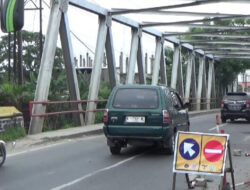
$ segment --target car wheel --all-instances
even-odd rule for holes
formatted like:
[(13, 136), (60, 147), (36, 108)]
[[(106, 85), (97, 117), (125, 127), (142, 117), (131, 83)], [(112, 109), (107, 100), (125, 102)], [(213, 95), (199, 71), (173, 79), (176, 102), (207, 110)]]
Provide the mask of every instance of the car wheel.
[(176, 135), (175, 134), (171, 136), (168, 140), (167, 144), (167, 148), (165, 148), (165, 150), (166, 154), (170, 155), (174, 154), (175, 146), (175, 137)]
[(6, 149), (4, 144), (0, 142), (0, 168), (2, 166), (5, 161), (6, 157)]
[(222, 117), (221, 119), (222, 123), (226, 123), (226, 118)]
[(112, 155), (116, 155), (120, 154), (121, 148), (120, 146), (113, 146), (109, 147), (110, 149), (110, 151)]

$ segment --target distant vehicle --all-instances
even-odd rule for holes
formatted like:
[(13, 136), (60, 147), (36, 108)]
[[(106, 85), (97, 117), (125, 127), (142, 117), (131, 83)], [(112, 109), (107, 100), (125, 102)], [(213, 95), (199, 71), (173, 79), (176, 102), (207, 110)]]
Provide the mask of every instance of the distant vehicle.
[(4, 164), (6, 157), (6, 151), (5, 142), (0, 140), (0, 167)]
[(239, 118), (243, 118), (249, 121), (250, 123), (250, 96), (248, 93), (242, 92), (229, 92), (231, 93), (227, 93), (223, 98), (221, 102), (221, 119), (222, 123), (225, 123), (227, 119), (230, 119), (232, 121)]
[(126, 147), (129, 144), (134, 146), (149, 145), (147, 146), (157, 145), (165, 150), (169, 154), (173, 154), (174, 150), (176, 132), (179, 130), (184, 131), (189, 131), (189, 125), (190, 125), (188, 113), (185, 108), (189, 105), (188, 103), (184, 105), (178, 93), (173, 89), (161, 86), (143, 85), (120, 85), (122, 86), (115, 87), (111, 93), (104, 113), (104, 133), (107, 138), (107, 143), (112, 154), (119, 154), (122, 147)]

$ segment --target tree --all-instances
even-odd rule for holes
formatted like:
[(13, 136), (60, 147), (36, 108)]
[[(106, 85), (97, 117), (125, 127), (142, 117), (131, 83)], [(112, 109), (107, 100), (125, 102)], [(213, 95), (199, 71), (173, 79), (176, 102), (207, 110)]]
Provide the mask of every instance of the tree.
[[(239, 74), (250, 68), (250, 64), (249, 60), (241, 59), (220, 59), (218, 63), (218, 64), (215, 65), (215, 74), (217, 89), (221, 90), (226, 89), (228, 85), (232, 84)], [(229, 20), (225, 21), (226, 20), (217, 20), (212, 22), (208, 22), (204, 24), (210, 25), (231, 26), (244, 26), (249, 23), (249, 20), (240, 18), (236, 18), (238, 19)], [(198, 37), (188, 36), (188, 35), (183, 37), (186, 39), (203, 39), (211, 41), (212, 40), (224, 40), (223, 38), (217, 37), (216, 38), (212, 37)], [(226, 31), (218, 33), (220, 34), (230, 34), (245, 35), (249, 35), (250, 33), (249, 31), (244, 30), (240, 32), (236, 30), (234, 31)], [(193, 28), (192, 28), (188, 31), (195, 33), (199, 32), (202, 33), (211, 32), (217, 30), (215, 29)], [(219, 47), (221, 46), (216, 46)]]
[[(0, 106), (15, 106), (26, 115), (23, 107), (27, 111), (28, 103), (34, 99), (34, 94), (36, 86), (37, 79), (40, 66), (39, 49), (39, 33), (34, 33), (26, 31), (22, 31), (22, 35), (23, 51), (22, 49), (23, 61), (24, 85), (18, 86), (15, 82), (13, 71), (13, 52), (10, 57), (11, 64), (9, 68), (8, 63), (8, 36), (2, 36), (0, 42), (0, 84), (1, 82), (0, 91)], [(57, 47), (55, 55), (54, 64), (49, 96), (51, 100), (55, 100), (68, 99), (66, 75), (63, 63), (62, 49), (58, 48)], [(14, 41), (13, 40), (13, 33), (10, 37), (11, 41), (10, 43), (11, 47), (11, 50), (13, 50)], [(9, 82), (8, 77), (9, 71), (11, 74), (11, 79)], [(28, 124), (25, 125), (28, 126)]]
[[(23, 58), (23, 62), (24, 80), (27, 82), (31, 81), (30, 80), (30, 73), (34, 73), (34, 77), (38, 75), (39, 67), (40, 67), (39, 48), (39, 33), (26, 31), (24, 31), (26, 30), (22, 31), (22, 40), (23, 48), (22, 52)], [(6, 35), (1, 37), (0, 44), (0, 71), (2, 74), (1, 81), (6, 80), (8, 72), (9, 70), (12, 74), (13, 72), (13, 53), (11, 53), (10, 58), (11, 62), (11, 66), (9, 69), (8, 64), (8, 35)], [(56, 51), (54, 64), (54, 68), (58, 70), (59, 69), (63, 69), (63, 61), (62, 50), (59, 48), (57, 48)], [(11, 41), (10, 43), (10, 47), (12, 51), (13, 49), (14, 43), (13, 36), (14, 38), (13, 32), (10, 36)], [(13, 74), (10, 76), (13, 77)]]

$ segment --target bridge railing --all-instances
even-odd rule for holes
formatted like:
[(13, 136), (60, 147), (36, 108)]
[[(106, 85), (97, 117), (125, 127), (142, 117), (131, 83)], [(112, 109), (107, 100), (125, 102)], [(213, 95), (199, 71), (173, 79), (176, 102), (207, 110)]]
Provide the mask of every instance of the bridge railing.
[[(49, 105), (67, 104), (86, 104), (89, 102), (93, 102), (97, 103), (97, 104), (102, 102), (106, 103), (108, 101), (105, 99), (101, 100), (80, 100), (62, 101), (30, 101), (29, 104), (29, 109), (30, 117), (46, 117), (55, 115), (59, 115), (75, 113), (80, 113), (93, 112), (102, 111), (105, 109), (103, 108), (99, 108), (92, 110), (75, 110), (59, 111), (46, 113), (42, 113), (36, 114), (32, 113), (33, 105), (36, 104), (40, 104), (48, 106)], [(87, 106), (82, 106), (85, 107)]]
[[(102, 115), (107, 101), (106, 99), (103, 99), (99, 100), (82, 100), (60, 101), (30, 101), (29, 104), (29, 108), (30, 118), (33, 117), (41, 117), (45, 118), (45, 124), (43, 125), (52, 126), (57, 129), (61, 127), (55, 125), (67, 125), (67, 123), (70, 123), (72, 118), (71, 115), (76, 113), (83, 114), (84, 118), (87, 112), (93, 112), (98, 113), (96, 116), (96, 122), (102, 122)], [(218, 108), (220, 105), (218, 99), (214, 98), (208, 99), (204, 98), (200, 98), (200, 110), (204, 110)], [(32, 111), (34, 103), (35, 104), (41, 104), (47, 107), (47, 108), (45, 113), (38, 113), (34, 114)], [(190, 105), (189, 111), (197, 111), (197, 98), (191, 98), (187, 101), (190, 102), (191, 107)], [(87, 110), (86, 106), (88, 102), (94, 102), (97, 104), (97, 108), (92, 110)], [(81, 104), (83, 109), (81, 110), (72, 110), (72, 104)], [(185, 102), (187, 102), (186, 99)]]
[[(55, 130), (75, 126), (72, 122), (73, 122), (73, 114), (82, 114), (83, 118), (85, 118), (85, 116), (88, 112), (92, 112), (96, 113), (96, 117), (95, 122), (98, 123), (102, 122), (103, 115), (103, 111), (105, 107), (107, 100), (103, 99), (101, 100), (84, 100), (62, 101), (33, 101), (29, 102), (29, 107), (30, 119), (32, 118), (39, 117), (44, 118), (43, 131), (51, 130)], [(45, 113), (37, 113), (35, 115), (32, 111), (34, 105), (37, 105), (35, 104), (40, 104), (46, 106), (46, 110)], [(92, 110), (86, 110), (87, 104), (89, 102), (94, 102), (97, 104), (97, 108)], [(76, 104), (81, 104), (83, 109), (82, 110), (78, 110), (74, 109), (75, 105)]]

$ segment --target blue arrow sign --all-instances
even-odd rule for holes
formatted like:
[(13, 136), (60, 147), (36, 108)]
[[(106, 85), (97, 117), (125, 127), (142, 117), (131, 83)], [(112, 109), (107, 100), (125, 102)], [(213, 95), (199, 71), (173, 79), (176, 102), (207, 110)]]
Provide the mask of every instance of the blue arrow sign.
[(199, 145), (194, 139), (190, 138), (186, 139), (184, 139), (181, 143), (179, 149), (179, 151), (182, 157), (187, 160), (192, 160), (197, 157), (197, 156), (199, 153), (200, 149)]

